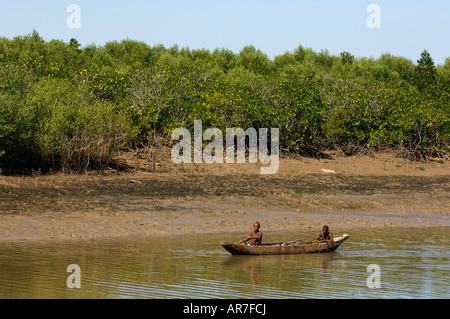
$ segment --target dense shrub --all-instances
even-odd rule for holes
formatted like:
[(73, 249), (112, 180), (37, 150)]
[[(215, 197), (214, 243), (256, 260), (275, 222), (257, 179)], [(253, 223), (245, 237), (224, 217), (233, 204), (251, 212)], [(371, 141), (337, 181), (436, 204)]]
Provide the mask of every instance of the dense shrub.
[(67, 43), (59, 40), (44, 41), (35, 31), (29, 35), (9, 39), (0, 37), (0, 168), (29, 169), (57, 169), (80, 172), (90, 168), (103, 169), (124, 146), (138, 145), (149, 137), (168, 138), (173, 129), (180, 126), (191, 128), (195, 119), (202, 119), (204, 128), (217, 127), (223, 130), (228, 127), (280, 128), (280, 148), (284, 152), (315, 156), (327, 148), (358, 149), (393, 148), (413, 159), (424, 159), (428, 156), (439, 156), (449, 151), (450, 77), (450, 58), (442, 65), (436, 66), (426, 49), (415, 64), (406, 58), (384, 54), (379, 58), (356, 58), (348, 51), (335, 56), (325, 51), (317, 52), (300, 46), (292, 52), (286, 52), (272, 59), (252, 46), (247, 46), (237, 53), (224, 49), (210, 50), (155, 46), (127, 39), (120, 42), (110, 42), (101, 47), (90, 45), (82, 48), (74, 38)]

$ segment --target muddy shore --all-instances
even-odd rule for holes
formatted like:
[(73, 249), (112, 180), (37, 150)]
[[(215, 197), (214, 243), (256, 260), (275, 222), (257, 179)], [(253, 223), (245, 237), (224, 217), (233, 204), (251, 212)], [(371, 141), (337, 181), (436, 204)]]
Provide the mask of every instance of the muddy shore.
[(130, 172), (119, 172), (111, 169), (101, 174), (92, 172), (87, 175), (69, 175), (57, 174), (37, 176), (0, 176), (0, 240), (36, 240), (58, 238), (81, 238), (114, 237), (136, 235), (156, 235), (231, 232), (241, 232), (246, 236), (254, 220), (259, 220), (265, 232), (289, 230), (312, 230), (315, 234), (324, 223), (338, 231), (358, 227), (409, 227), (450, 226), (450, 161), (412, 162), (385, 154), (377, 154), (375, 158), (362, 156), (348, 157), (333, 156), (329, 159), (281, 159), (278, 173), (271, 175), (260, 175), (260, 164), (192, 164), (181, 167), (167, 162), (160, 162), (150, 168), (137, 165)]

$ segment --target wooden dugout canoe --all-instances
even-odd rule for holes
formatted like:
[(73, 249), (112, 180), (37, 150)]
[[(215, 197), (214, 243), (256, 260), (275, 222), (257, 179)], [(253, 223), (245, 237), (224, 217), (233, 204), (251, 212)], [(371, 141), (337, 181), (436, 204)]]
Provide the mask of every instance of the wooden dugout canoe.
[(283, 243), (270, 243), (259, 245), (245, 245), (237, 243), (223, 242), (221, 244), (227, 251), (234, 255), (263, 255), (286, 254), (294, 254), (317, 253), (330, 252), (336, 250), (350, 235), (345, 234), (335, 238), (333, 244), (327, 243), (312, 242), (306, 243), (299, 241), (295, 241)]

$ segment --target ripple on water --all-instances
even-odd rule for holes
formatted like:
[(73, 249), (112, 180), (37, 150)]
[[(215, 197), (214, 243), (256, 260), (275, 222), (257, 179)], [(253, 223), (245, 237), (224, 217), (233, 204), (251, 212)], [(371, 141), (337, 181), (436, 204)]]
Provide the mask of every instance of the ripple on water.
[[(223, 234), (194, 235), (167, 237), (125, 238), (109, 240), (18, 242), (3, 243), (0, 249), (0, 298), (215, 298), (273, 298), (277, 299), (292, 298), (450, 298), (449, 287), (450, 256), (447, 248), (449, 243), (449, 227), (414, 229), (375, 229), (347, 230), (351, 237), (334, 253), (304, 255), (255, 256), (231, 256), (218, 244), (223, 238)], [(69, 264), (79, 264), (81, 271), (81, 289), (68, 289), (66, 283), (69, 273), (65, 270)], [(366, 282), (369, 274), (366, 267), (371, 264), (378, 264), (381, 270), (381, 288), (368, 288)], [(271, 239), (290, 238), (297, 235), (293, 233), (273, 234), (265, 233)]]

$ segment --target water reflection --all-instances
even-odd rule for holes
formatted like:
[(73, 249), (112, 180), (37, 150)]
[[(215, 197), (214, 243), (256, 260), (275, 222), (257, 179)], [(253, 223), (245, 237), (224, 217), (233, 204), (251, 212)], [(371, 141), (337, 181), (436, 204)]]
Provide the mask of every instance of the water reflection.
[[(224, 234), (165, 237), (145, 237), (108, 240), (21, 242), (2, 243), (0, 247), (0, 298), (336, 298), (448, 298), (450, 284), (448, 275), (450, 266), (448, 227), (418, 229), (379, 229), (349, 230), (351, 237), (336, 252), (319, 254), (260, 256), (232, 256), (217, 243), (224, 239)], [(367, 266), (375, 263), (381, 267), (381, 289), (370, 289), (366, 287)], [(70, 264), (78, 264), (81, 270), (81, 289), (68, 289), (65, 282), (70, 274), (65, 269)], [(297, 234), (281, 234), (291, 238)]]
[(236, 274), (241, 273), (246, 274), (248, 278), (248, 282), (254, 285), (260, 284), (260, 277), (261, 273), (266, 274), (272, 270), (291, 269), (287, 272), (281, 272), (276, 274), (277, 278), (282, 281), (288, 281), (300, 268), (304, 271), (308, 269), (318, 270), (325, 273), (333, 268), (332, 261), (340, 258), (339, 253), (335, 252), (331, 253), (321, 254), (289, 255), (284, 255), (268, 256), (264, 255), (260, 256), (249, 256), (231, 255), (224, 259), (221, 266), (223, 271), (231, 277), (236, 276)]

